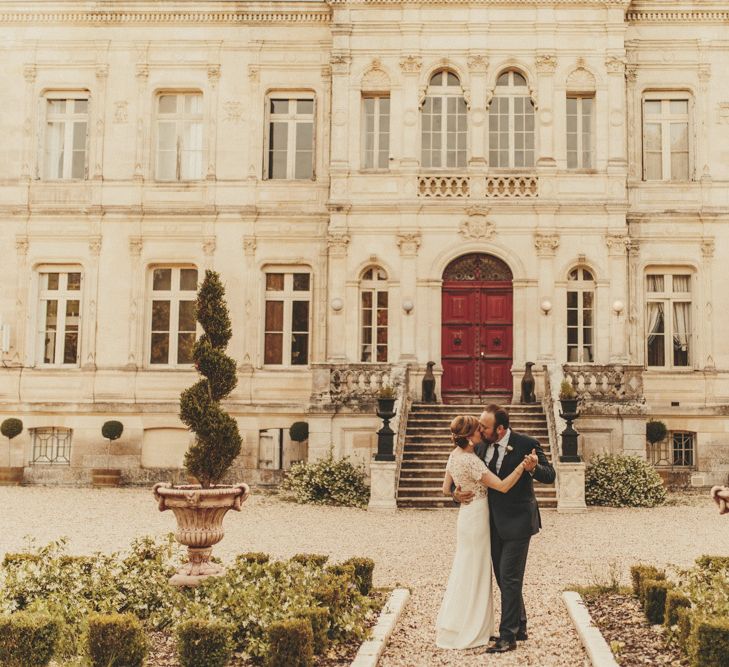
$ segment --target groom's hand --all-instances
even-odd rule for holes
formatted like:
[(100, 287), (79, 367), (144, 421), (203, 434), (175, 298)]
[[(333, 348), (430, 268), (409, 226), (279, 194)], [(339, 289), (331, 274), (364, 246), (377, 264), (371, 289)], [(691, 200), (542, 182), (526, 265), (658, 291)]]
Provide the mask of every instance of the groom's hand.
[(461, 504), (468, 505), (473, 499), (475, 493), (468, 491), (463, 491), (459, 485), (452, 494), (453, 499)]
[(531, 473), (536, 467), (538, 463), (538, 457), (535, 449), (532, 449), (531, 453), (525, 456), (524, 461), (524, 467), (527, 472)]

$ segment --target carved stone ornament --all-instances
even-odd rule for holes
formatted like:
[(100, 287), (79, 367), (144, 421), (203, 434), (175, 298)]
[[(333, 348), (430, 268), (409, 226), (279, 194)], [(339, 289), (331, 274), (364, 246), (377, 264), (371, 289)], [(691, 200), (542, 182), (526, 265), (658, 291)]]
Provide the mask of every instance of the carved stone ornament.
[(94, 256), (98, 256), (100, 254), (102, 243), (102, 236), (94, 236), (89, 239), (89, 249), (90, 253)]
[(626, 253), (631, 241), (629, 235), (621, 233), (608, 233), (606, 236), (605, 241), (608, 248), (609, 254), (621, 254)]
[(260, 67), (257, 65), (248, 65), (248, 76), (251, 83), (258, 83), (260, 76)]
[(421, 241), (421, 233), (416, 231), (414, 232), (401, 232), (397, 234), (397, 242), (402, 256), (413, 256), (417, 254)]
[(15, 241), (16, 251), (18, 255), (22, 256), (27, 255), (29, 247), (29, 238), (26, 236), (17, 236)]
[(419, 72), (422, 66), (422, 58), (413, 55), (401, 58), (399, 63), (402, 70), (405, 73), (415, 74)]
[(113, 122), (116, 124), (125, 124), (128, 120), (128, 101), (124, 100), (114, 101), (114, 118)]
[(718, 104), (718, 119), (719, 123), (724, 124), (729, 124), (729, 102), (722, 102)]
[(97, 64), (95, 71), (95, 76), (99, 79), (104, 79), (108, 77), (109, 70), (109, 66), (106, 64)]
[(534, 235), (534, 243), (538, 256), (545, 257), (553, 256), (560, 242), (558, 233), (544, 233), (536, 232)]
[(484, 240), (491, 239), (495, 233), (495, 224), (486, 217), (489, 210), (487, 207), (469, 207), (466, 211), (469, 217), (462, 222), (459, 229), (459, 233), (466, 239), (479, 240)]
[(331, 72), (335, 74), (347, 74), (349, 70), (349, 66), (351, 61), (351, 57), (349, 54), (341, 52), (333, 52), (330, 58), (330, 62)]
[(391, 86), (390, 77), (382, 66), (379, 59), (374, 59), (369, 68), (362, 78), (361, 88), (365, 91), (385, 91), (389, 90)]
[(606, 67), (609, 73), (618, 74), (624, 73), (625, 69), (625, 60), (614, 56), (607, 56), (605, 63)]
[(508, 265), (501, 259), (485, 253), (470, 253), (459, 257), (450, 262), (444, 271), (443, 276), (443, 281), (512, 281), (512, 272)]
[(149, 75), (149, 66), (145, 63), (138, 63), (136, 66), (135, 76), (141, 80), (146, 80)]
[(211, 236), (205, 238), (202, 244), (202, 248), (205, 255), (209, 257), (212, 256), (216, 249), (216, 236)]
[(577, 67), (567, 78), (567, 91), (586, 92), (590, 92), (596, 90), (596, 84), (595, 77), (588, 70), (583, 67)]
[(468, 67), (470, 72), (475, 73), (484, 73), (487, 71), (489, 63), (489, 58), (479, 54), (476, 54), (468, 56), (467, 61)]
[(253, 256), (257, 247), (256, 238), (252, 236), (245, 236), (243, 239), (243, 244), (244, 254), (248, 256)]
[(242, 121), (242, 106), (241, 102), (230, 100), (223, 103), (223, 107), (225, 115), (224, 120), (229, 123), (238, 124)]
[(706, 84), (710, 80), (711, 76), (711, 65), (705, 64), (699, 67), (698, 75), (701, 83)]
[(637, 79), (637, 72), (638, 68), (637, 65), (632, 64), (626, 65), (625, 76), (627, 81), (631, 84), (635, 83)]
[(23, 76), (27, 83), (32, 83), (36, 80), (37, 72), (37, 67), (33, 64), (26, 64), (23, 68)]
[(345, 232), (330, 232), (327, 237), (327, 244), (330, 256), (335, 256), (342, 257), (346, 255), (348, 245), (350, 241), (350, 236)]
[(701, 253), (704, 258), (709, 259), (714, 256), (715, 248), (715, 239), (702, 239), (701, 244)]
[(138, 257), (141, 253), (143, 246), (143, 238), (140, 236), (133, 236), (129, 238), (129, 247), (130, 255)]
[(536, 64), (537, 72), (542, 73), (554, 73), (557, 65), (557, 59), (555, 55), (551, 54), (541, 54), (536, 56)]
[(207, 68), (207, 75), (209, 80), (214, 84), (220, 79), (221, 73), (221, 68), (220, 64), (210, 64)]

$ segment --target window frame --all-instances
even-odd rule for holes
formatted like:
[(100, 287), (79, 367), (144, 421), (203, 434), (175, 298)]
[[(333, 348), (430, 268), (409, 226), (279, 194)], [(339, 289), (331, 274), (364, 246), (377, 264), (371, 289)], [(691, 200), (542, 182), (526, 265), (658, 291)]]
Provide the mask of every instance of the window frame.
[[(688, 183), (695, 180), (695, 166), (693, 156), (693, 96), (689, 91), (679, 90), (670, 90), (666, 91), (647, 91), (643, 93), (640, 104), (641, 122), (641, 181), (647, 183)], [(670, 113), (666, 114), (662, 111), (659, 120), (652, 120), (649, 124), (659, 124), (661, 128), (661, 179), (651, 179), (647, 178), (646, 142), (647, 138), (646, 131), (646, 102), (655, 102), (660, 101), (662, 107), (667, 103), (674, 101), (686, 102), (687, 108), (685, 119), (687, 130), (687, 173), (685, 179), (671, 179), (671, 140), (670, 127), (672, 123), (677, 124), (679, 120), (678, 115), (674, 119)]]
[[(366, 268), (360, 273), (358, 307), (359, 355), (358, 353), (359, 363), (389, 363), (390, 346), (390, 302), (389, 277), (387, 272), (382, 266), (373, 265)], [(381, 292), (387, 296), (387, 305), (385, 309), (387, 320), (384, 326), (386, 333), (386, 342), (384, 343), (386, 358), (383, 362), (377, 359), (379, 344), (377, 340), (377, 331), (382, 327), (377, 323), (378, 296)], [(371, 320), (369, 326), (364, 323), (364, 310), (363, 297), (365, 293), (372, 293)], [(370, 360), (364, 360), (364, 354), (365, 346), (364, 333), (367, 326), (370, 330)], [(370, 270), (384, 273), (384, 277), (369, 279), (364, 277)]]
[[(361, 122), (361, 171), (370, 172), (386, 172), (390, 170), (391, 128), (391, 120), (392, 102), (390, 92), (363, 92), (361, 96), (362, 103)], [(369, 98), (375, 100), (373, 140), (373, 166), (367, 166), (367, 117), (366, 102)], [(384, 167), (379, 166), (380, 146), (383, 132), (381, 125), (381, 99), (388, 99), (387, 126), (384, 133), (387, 137), (387, 148), (386, 163)], [(374, 161), (379, 161), (376, 167)]]
[[(488, 163), (490, 169), (501, 170), (534, 170), (536, 166), (537, 146), (536, 106), (529, 85), (528, 77), (517, 68), (506, 68), (497, 75), (492, 98), (489, 103), (487, 132), (488, 142)], [(516, 117), (515, 102), (517, 98), (526, 100), (531, 106), (531, 115), (532, 123), (531, 134), (532, 138), (531, 157), (531, 164), (516, 166)], [(508, 145), (506, 150), (508, 159), (508, 165), (495, 164), (491, 154), (493, 149), (497, 154), (504, 151), (498, 144), (495, 149), (492, 145), (492, 132), (500, 136), (501, 131), (500, 122), (498, 129), (492, 131), (491, 123), (494, 112), (501, 118), (501, 112), (495, 112), (494, 107), (495, 100), (507, 99), (507, 131)], [(524, 86), (513, 84), (514, 74), (521, 76), (525, 82)], [(509, 74), (509, 85), (501, 85), (497, 82), (505, 74)], [(526, 129), (523, 134), (527, 135)], [(528, 149), (522, 148), (524, 152)], [(525, 118), (529, 117), (524, 113)]]
[[(41, 103), (43, 107), (42, 116), (42, 126), (37, 175), (39, 179), (48, 182), (82, 182), (89, 179), (89, 165), (91, 134), (90, 130), (92, 97), (89, 91), (84, 89), (71, 89), (69, 90), (56, 90), (46, 91), (41, 98)], [(76, 100), (85, 100), (88, 104), (84, 115), (86, 120), (86, 127), (84, 151), (84, 177), (62, 176), (50, 176), (50, 153), (48, 143), (50, 139), (49, 128), (50, 119), (52, 119), (49, 108), (49, 102), (59, 100)], [(64, 147), (66, 139), (70, 138), (71, 151), (64, 150), (64, 168), (67, 161), (72, 174), (73, 146), (73, 130), (66, 127), (64, 131)], [(63, 114), (72, 119), (64, 124), (73, 126), (75, 114)]]
[[(317, 117), (318, 113), (317, 96), (314, 91), (288, 90), (272, 90), (267, 93), (265, 97), (263, 156), (263, 181), (282, 181), (315, 182), (317, 178), (316, 168), (317, 148)], [(293, 118), (287, 118), (287, 147), (286, 156), (287, 174), (286, 178), (276, 178), (269, 176), (271, 131), (272, 118), (271, 101), (286, 99), (289, 103), (294, 100), (312, 101), (311, 121), (312, 125), (311, 166), (311, 178), (295, 178), (296, 156), (296, 132), (290, 132), (291, 125), (296, 126), (296, 112)]]
[[(34, 271), (37, 288), (35, 302), (35, 309), (36, 325), (33, 332), (33, 352), (35, 361), (34, 366), (41, 368), (79, 368), (81, 364), (82, 352), (84, 311), (84, 287), (85, 279), (83, 266), (70, 264), (58, 265), (41, 264)], [(66, 317), (61, 318), (61, 313), (66, 311), (66, 302), (71, 301), (78, 301), (79, 305), (76, 351), (76, 362), (66, 363), (62, 361), (45, 362), (45, 352), (46, 312), (43, 305), (43, 300), (48, 301), (57, 300), (56, 325), (56, 339), (54, 357), (62, 359), (65, 351)], [(51, 292), (43, 287), (43, 274), (59, 273), (59, 290), (52, 290), (59, 295), (54, 299), (46, 298), (43, 293)], [(80, 274), (79, 290), (68, 290), (68, 274)], [(64, 341), (64, 345), (58, 348), (58, 340)], [(60, 290), (62, 279), (66, 287)], [(64, 307), (60, 308), (62, 302)]]
[[(569, 171), (576, 172), (583, 171), (588, 172), (595, 171), (595, 139), (596, 97), (595, 93), (582, 93), (568, 92), (566, 95), (566, 104), (568, 105), (570, 99), (575, 99), (577, 103), (576, 126), (575, 132), (577, 140), (576, 155), (577, 153), (577, 166), (571, 167), (569, 163), (569, 159), (570, 152), (568, 144), (568, 138), (570, 133), (568, 125), (568, 114), (566, 109), (565, 117), (566, 137), (565, 135), (566, 159), (566, 167)], [(585, 167), (584, 160), (585, 151), (584, 140), (583, 121), (586, 116), (590, 119), (589, 145), (588, 149), (590, 165)], [(589, 114), (583, 114), (583, 103), (585, 99), (591, 100), (591, 108)]]
[[(647, 267), (644, 272), (643, 282), (644, 288), (644, 315), (645, 319), (644, 332), (644, 342), (645, 366), (647, 370), (666, 371), (688, 371), (693, 370), (694, 361), (697, 357), (694, 347), (696, 343), (695, 327), (696, 319), (694, 315), (695, 301), (695, 272), (685, 267)], [(648, 311), (649, 303), (663, 303), (663, 333), (654, 335), (662, 335), (664, 342), (663, 349), (664, 365), (650, 365), (649, 350), (649, 320)], [(687, 363), (683, 365), (674, 364), (674, 334), (673, 303), (688, 303), (689, 329), (687, 336)], [(673, 292), (673, 276), (684, 276), (688, 278), (689, 286), (689, 292)], [(663, 291), (649, 292), (648, 287), (648, 276), (662, 276), (664, 285)], [(671, 290), (666, 292), (666, 283), (671, 280)]]
[[(153, 139), (154, 159), (154, 180), (163, 183), (192, 183), (204, 180), (205, 176), (206, 139), (205, 132), (205, 96), (202, 90), (194, 89), (163, 89), (155, 92), (154, 99), (154, 135)], [(182, 166), (183, 154), (186, 150), (181, 143), (184, 139), (184, 123), (198, 120), (200, 127), (200, 173), (194, 178), (182, 178)], [(160, 126), (161, 122), (174, 122), (176, 143), (175, 178), (162, 178), (160, 171)], [(183, 111), (163, 115), (159, 108), (161, 98), (167, 96), (175, 96), (178, 100), (175, 105), (179, 105), (179, 98), (183, 98)], [(184, 110), (184, 98), (188, 95), (201, 97), (200, 113), (187, 116)], [(180, 129), (181, 124), (183, 128), (182, 133)]]
[[(73, 429), (64, 427), (35, 427), (28, 430), (31, 432), (30, 465), (67, 466), (71, 465), (72, 439)], [(52, 446), (53, 457), (47, 461), (39, 461), (35, 454), (38, 449), (37, 441), (39, 436), (39, 432), (50, 432), (50, 437), (53, 441)], [(67, 443), (63, 446), (64, 452), (68, 455), (62, 460), (58, 459), (59, 442), (58, 437), (63, 431), (67, 439)]]
[[(265, 369), (308, 369), (312, 362), (313, 337), (312, 335), (314, 295), (314, 275), (310, 266), (306, 265), (293, 266), (289, 265), (283, 266), (269, 265), (262, 268), (263, 311), (261, 319), (262, 334), (261, 367)], [(283, 301), (281, 363), (266, 362), (266, 333), (279, 333), (275, 331), (267, 332), (266, 310), (268, 301)], [(295, 332), (292, 327), (293, 319), (293, 305), (295, 301), (308, 301), (307, 336), (307, 359), (305, 364), (292, 364), (292, 345)], [(284, 274), (284, 290), (267, 290), (267, 278), (268, 274)], [(295, 274), (306, 274), (309, 278), (308, 290), (294, 290), (293, 282)]]
[[(425, 170), (442, 171), (465, 170), (468, 166), (470, 149), (468, 107), (461, 78), (453, 69), (443, 68), (432, 73), (429, 78), (424, 98), (420, 108), (420, 159), (421, 167)], [(426, 149), (424, 145), (426, 107), (428, 100), (441, 99), (440, 117), (441, 125), (440, 132), (429, 131), (431, 137), (440, 135), (440, 146), (439, 151), (441, 164), (437, 166), (425, 164), (426, 150), (432, 162), (433, 146)], [(465, 123), (465, 128), (462, 132), (458, 127), (454, 132), (456, 139), (456, 148), (450, 151), (448, 145), (448, 120), (451, 115), (448, 110), (448, 102), (451, 98), (462, 101), (464, 112), (462, 116)], [(445, 83), (438, 85), (432, 84), (433, 78), (439, 74), (456, 77), (458, 85)], [(448, 158), (449, 152), (455, 153), (455, 165), (448, 165)], [(458, 145), (458, 139), (461, 135), (465, 136), (465, 147), (461, 149)], [(461, 116), (457, 107), (453, 115), (458, 120)], [(459, 158), (462, 154), (464, 163), (459, 164)]]
[[(195, 301), (197, 297), (197, 288), (200, 283), (200, 268), (193, 264), (167, 263), (155, 263), (147, 266), (147, 291), (145, 341), (145, 368), (152, 370), (176, 369), (189, 370), (195, 366), (192, 360), (188, 363), (170, 362), (170, 359), (177, 360), (179, 352), (179, 305), (181, 301)], [(167, 363), (153, 363), (151, 358), (153, 345), (153, 302), (169, 300), (170, 304), (168, 339)], [(171, 290), (154, 290), (154, 272), (158, 269), (171, 269)], [(180, 290), (180, 271), (184, 269), (193, 269), (197, 271), (196, 290)], [(201, 328), (196, 320), (195, 325), (195, 342), (199, 337)], [(155, 298), (155, 294), (162, 294), (169, 295), (169, 299)], [(180, 297), (184, 295), (193, 295), (194, 299)]]
[[(580, 265), (572, 268), (568, 273), (566, 293), (566, 323), (565, 328), (567, 333), (566, 340), (567, 364), (595, 364), (595, 342), (596, 289), (595, 272), (589, 267)], [(589, 345), (592, 360), (584, 360), (585, 349), (584, 336), (586, 327), (584, 323), (585, 308), (583, 296), (586, 292), (592, 294), (592, 303), (591, 307), (592, 323), (588, 326), (591, 330), (591, 341)], [(570, 360), (569, 328), (577, 328), (577, 342), (575, 343), (577, 351), (577, 360)], [(576, 308), (569, 308), (569, 292), (573, 292), (578, 295)], [(571, 326), (569, 322), (569, 310), (577, 310), (577, 323)], [(584, 279), (584, 272), (590, 273), (591, 279)], [(578, 276), (575, 280), (570, 277), (575, 270)]]

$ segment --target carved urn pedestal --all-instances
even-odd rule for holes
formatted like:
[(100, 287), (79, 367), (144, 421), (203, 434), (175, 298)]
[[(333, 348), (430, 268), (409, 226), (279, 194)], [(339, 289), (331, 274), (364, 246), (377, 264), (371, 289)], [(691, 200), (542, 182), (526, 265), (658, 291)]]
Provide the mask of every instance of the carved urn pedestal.
[(161, 512), (171, 508), (177, 520), (177, 529), (175, 536), (178, 542), (188, 547), (189, 561), (170, 579), (170, 583), (177, 586), (196, 586), (209, 576), (218, 576), (224, 574), (224, 568), (211, 562), (212, 547), (224, 538), (224, 530), (222, 524), (225, 514), (230, 510), (241, 511), (242, 505), (250, 494), (250, 487), (244, 483), (233, 486), (219, 486), (203, 490), (198, 484), (175, 487), (168, 483), (157, 483), (152, 489)]

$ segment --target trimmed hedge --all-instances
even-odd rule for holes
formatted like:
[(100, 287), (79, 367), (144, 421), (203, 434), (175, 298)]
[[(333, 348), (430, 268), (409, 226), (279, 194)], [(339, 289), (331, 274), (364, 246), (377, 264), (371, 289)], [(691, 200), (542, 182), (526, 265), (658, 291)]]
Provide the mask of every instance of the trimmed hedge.
[(265, 564), (270, 561), (270, 557), (268, 554), (260, 552), (247, 552), (236, 556), (235, 563), (237, 565), (245, 563)]
[(693, 611), (687, 608), (680, 608), (676, 611), (678, 631), (678, 638), (679, 644), (685, 655), (689, 656), (690, 650), (690, 646), (689, 641), (691, 636), (693, 617)]
[(375, 565), (373, 559), (362, 557), (353, 557), (342, 563), (345, 565), (353, 565), (355, 572), (355, 580), (361, 594), (365, 596), (369, 594), (372, 588), (373, 578), (373, 573)]
[(298, 618), (276, 622), (271, 624), (268, 631), (269, 651), (267, 662), (268, 667), (311, 667), (313, 663), (313, 632), (311, 624), (308, 620)]
[(700, 568), (714, 573), (722, 571), (729, 571), (729, 556), (722, 556), (702, 555), (696, 559), (696, 565)]
[(233, 636), (235, 628), (232, 624), (217, 620), (191, 619), (181, 623), (177, 629), (177, 649), (181, 667), (225, 667), (231, 660), (233, 653)]
[(633, 592), (643, 607), (644, 599), (642, 588), (642, 582), (649, 579), (656, 580), (666, 580), (665, 572), (651, 565), (635, 565), (630, 568)]
[(88, 619), (87, 653), (93, 667), (142, 667), (147, 651), (147, 642), (140, 622), (133, 614), (91, 614)]
[(325, 554), (307, 553), (300, 553), (295, 555), (291, 559), (291, 561), (299, 563), (305, 566), (320, 567), (324, 567), (329, 558), (329, 556)]
[(0, 665), (7, 667), (42, 667), (48, 665), (54, 654), (61, 630), (61, 623), (59, 619), (49, 614), (26, 612), (21, 611), (11, 615), (0, 616)]
[(329, 615), (328, 609), (321, 607), (308, 607), (299, 610), (293, 615), (297, 618), (305, 619), (310, 622), (313, 633), (313, 648), (314, 654), (319, 655), (323, 654), (329, 645), (329, 639), (328, 635), (330, 626)]
[(646, 616), (651, 624), (663, 624), (665, 619), (666, 601), (667, 594), (672, 585), (669, 581), (663, 580), (646, 579), (642, 583), (642, 587), (644, 599), (643, 608)]
[(660, 476), (653, 466), (639, 457), (607, 454), (594, 456), (587, 465), (585, 472), (585, 497), (587, 505), (601, 505), (615, 507), (653, 507), (664, 504), (666, 497), (666, 491)]
[(693, 629), (692, 638), (695, 650), (693, 664), (697, 667), (726, 667), (729, 663), (729, 618), (707, 618), (699, 620)]
[(681, 609), (691, 609), (691, 601), (685, 594), (677, 590), (669, 590), (666, 596), (666, 602), (664, 618), (664, 624), (668, 627), (678, 624), (678, 611)]

